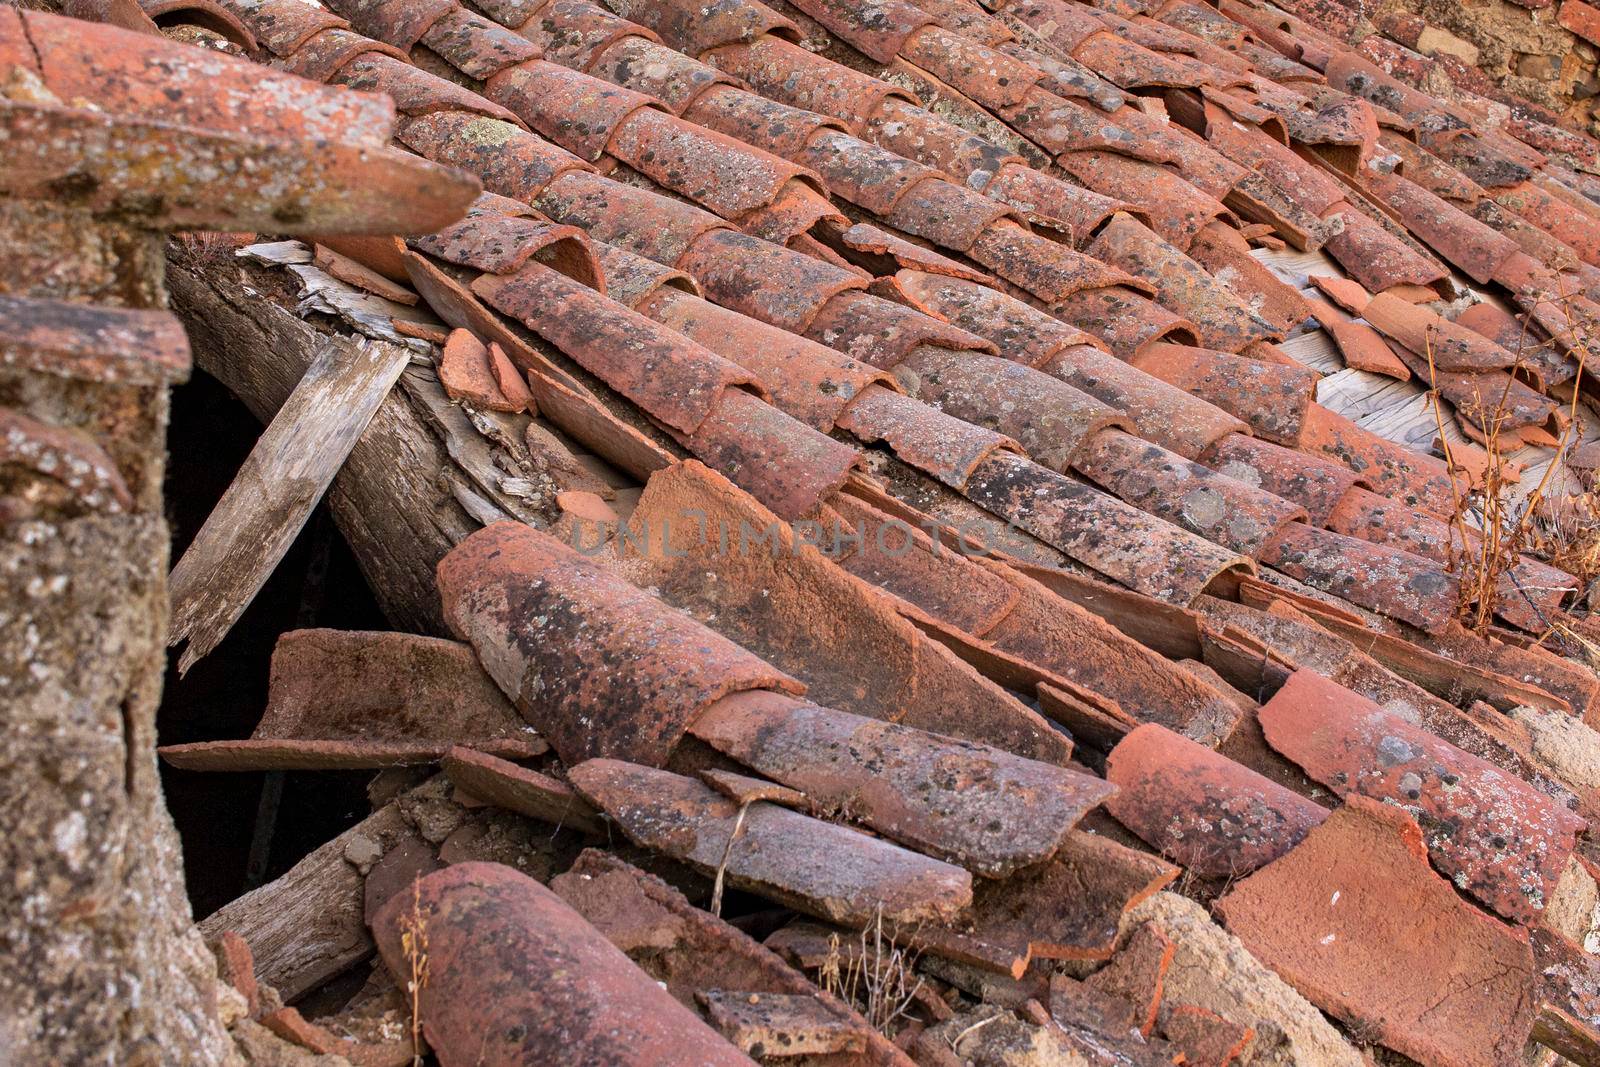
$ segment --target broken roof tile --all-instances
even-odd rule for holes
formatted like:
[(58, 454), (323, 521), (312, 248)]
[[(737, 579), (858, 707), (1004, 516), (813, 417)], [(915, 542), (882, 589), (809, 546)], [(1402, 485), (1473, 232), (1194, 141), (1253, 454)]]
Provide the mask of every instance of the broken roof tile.
[(884, 920), (909, 923), (952, 918), (972, 900), (971, 876), (963, 870), (856, 831), (765, 802), (740, 806), (697, 780), (611, 759), (595, 759), (573, 766), (569, 777), (579, 792), (610, 816), (624, 833), (642, 845), (682, 860), (707, 874), (724, 869), (728, 883), (830, 921), (861, 924), (881, 915)]
[(1107, 757), (1106, 775), (1120, 790), (1107, 801), (1107, 811), (1153, 846), (1201, 878), (1234, 879), (1275, 860), (1297, 845), (1328, 814), (1322, 807), (1220, 754), (1153, 724), (1132, 731)]
[(709, 1065), (747, 1065), (751, 1062), (632, 963), (554, 893), (527, 876), (500, 864), (470, 862), (453, 865), (417, 881), (415, 894), (398, 893), (373, 917), (373, 933), (383, 960), (399, 982), (409, 981), (411, 963), (402, 942), (408, 916), (415, 904), (427, 925), (429, 980), (417, 994), (429, 1045), (446, 1062), (479, 1062), (491, 1067), (524, 1063), (557, 1048), (578, 1059), (622, 1065), (657, 1062), (663, 1054)]
[(1019, 975), (1029, 959), (1105, 960), (1111, 957), (1124, 914), (1177, 877), (1177, 869), (1158, 859), (1092, 833), (1077, 831), (1070, 835), (1054, 859), (1001, 882), (980, 882), (974, 890), (970, 921), (947, 932), (927, 926), (916, 937), (927, 952)]
[(1078, 819), (1112, 792), (1104, 781), (1070, 769), (1018, 758), (1002, 751), (823, 708), (770, 693), (735, 695), (718, 702), (691, 725), (691, 733), (747, 766), (804, 792), (816, 805), (837, 809), (894, 840), (987, 877), (1000, 878), (1049, 858)]
[(605, 833), (605, 824), (596, 811), (565, 783), (484, 752), (464, 747), (448, 749), (441, 760), (441, 769), (456, 787), (479, 800), (560, 827), (570, 827), (584, 833), (600, 835)]
[(1532, 924), (1544, 909), (1584, 821), (1514, 777), (1399, 718), (1313, 672), (1301, 670), (1261, 709), (1260, 718), (1270, 744), (1340, 795), (1359, 794), (1400, 807), (1420, 820), (1434, 862), (1457, 886), (1507, 918)]
[(1421, 830), (1405, 811), (1357, 795), (1285, 857), (1239, 883), (1217, 904), (1227, 926), (1257, 955), (1321, 1007), (1350, 1024), (1367, 1028), (1384, 1044), (1418, 1060), (1456, 1067), (1490, 1067), (1516, 1061), (1531, 1029), (1533, 957), (1525, 934), (1473, 910), (1427, 865)]

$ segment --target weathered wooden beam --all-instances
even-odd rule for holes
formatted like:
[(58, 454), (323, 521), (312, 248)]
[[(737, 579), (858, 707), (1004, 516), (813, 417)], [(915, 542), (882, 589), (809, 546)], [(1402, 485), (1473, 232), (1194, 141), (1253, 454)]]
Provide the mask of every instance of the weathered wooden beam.
[(274, 417), (170, 576), (172, 612), (169, 644), (187, 643), (178, 663), (181, 674), (220, 644), (281, 560), (411, 358), (408, 349), (376, 340), (353, 341), (331, 336), (322, 343), (296, 387)]

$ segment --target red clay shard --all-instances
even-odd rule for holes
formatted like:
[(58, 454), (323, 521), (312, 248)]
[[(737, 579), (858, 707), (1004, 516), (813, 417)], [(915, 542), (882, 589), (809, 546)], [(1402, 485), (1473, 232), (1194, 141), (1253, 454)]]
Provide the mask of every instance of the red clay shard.
[(1363, 795), (1399, 807), (1419, 821), (1435, 865), (1461, 889), (1496, 912), (1518, 922), (1535, 924), (1548, 904), (1584, 821), (1518, 778), (1385, 711), (1377, 705), (1312, 672), (1302, 669), (1260, 710), (1260, 721), (1270, 744), (1340, 796)]

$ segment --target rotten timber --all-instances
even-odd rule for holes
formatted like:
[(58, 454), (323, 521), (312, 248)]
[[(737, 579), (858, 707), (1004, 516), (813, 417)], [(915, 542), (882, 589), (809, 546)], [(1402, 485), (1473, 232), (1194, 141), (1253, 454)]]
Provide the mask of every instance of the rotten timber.
[(407, 349), (371, 340), (354, 344), (332, 337), (320, 349), (301, 380), (258, 441), (235, 478), (170, 575), (172, 614), (169, 644), (187, 643), (178, 664), (181, 674), (220, 643), (276, 567), (410, 359)]

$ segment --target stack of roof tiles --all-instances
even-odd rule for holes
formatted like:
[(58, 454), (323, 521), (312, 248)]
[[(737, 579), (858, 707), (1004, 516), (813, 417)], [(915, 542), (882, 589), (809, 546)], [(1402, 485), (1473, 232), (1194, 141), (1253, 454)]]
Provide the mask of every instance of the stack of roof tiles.
[[(468, 408), (546, 427), (604, 463), (613, 488), (565, 486), (552, 528), (493, 521), (438, 560), (437, 583), (451, 637), (294, 633), (279, 643), (269, 708), (254, 737), (167, 748), (175, 765), (219, 769), (441, 765), (458, 795), (614, 845), (715, 901), (708, 911), (604, 849), (540, 881), (437, 839), (366, 875), (371, 932), (397, 983), (410, 980), (419, 915), (433, 947), (417, 1010), (439, 1063), (1006, 1062), (1006, 1041), (1089, 1063), (1361, 1063), (1356, 1046), (1380, 1045), (1424, 1064), (1512, 1064), (1531, 1039), (1580, 1062), (1600, 1062), (1600, 973), (1587, 949), (1596, 894), (1589, 824), (1600, 809), (1600, 678), (1537, 643), (1585, 592), (1576, 577), (1529, 556), (1506, 572), (1493, 631), (1463, 630), (1456, 468), (1363, 429), (1315, 401), (1318, 376), (1279, 345), (1314, 317), (1353, 367), (1434, 385), (1469, 438), (1553, 444), (1594, 384), (1583, 368), (1600, 306), (1600, 195), (1593, 146), (1494, 129), (1375, 68), (1340, 41), (1339, 4), (1075, 2), (561, 0), (149, 0), (149, 17), (225, 31), (237, 50), (301, 76), (393, 98), (396, 145), (477, 176), (486, 191), (466, 217), (419, 239), (325, 238), (382, 287), (409, 286), (450, 330), (435, 351), (444, 388)], [(885, 947), (855, 936), (865, 925), (916, 951), (930, 983), (886, 1018), (838, 984), (840, 929), (850, 966), (875, 968)], [(23, 15), (38, 64), (131, 53), (121, 31)], [(197, 95), (164, 93), (171, 71), (129, 59), (117, 76), (154, 118), (175, 118)], [(1325, 254), (1345, 272), (1302, 292), (1251, 252), (1287, 246)], [(716, 916), (727, 888), (786, 909), (782, 922), (730, 925)], [(1165, 888), (1181, 873), (1227, 932)], [(1461, 309), (1462, 277), (1497, 299)]]

